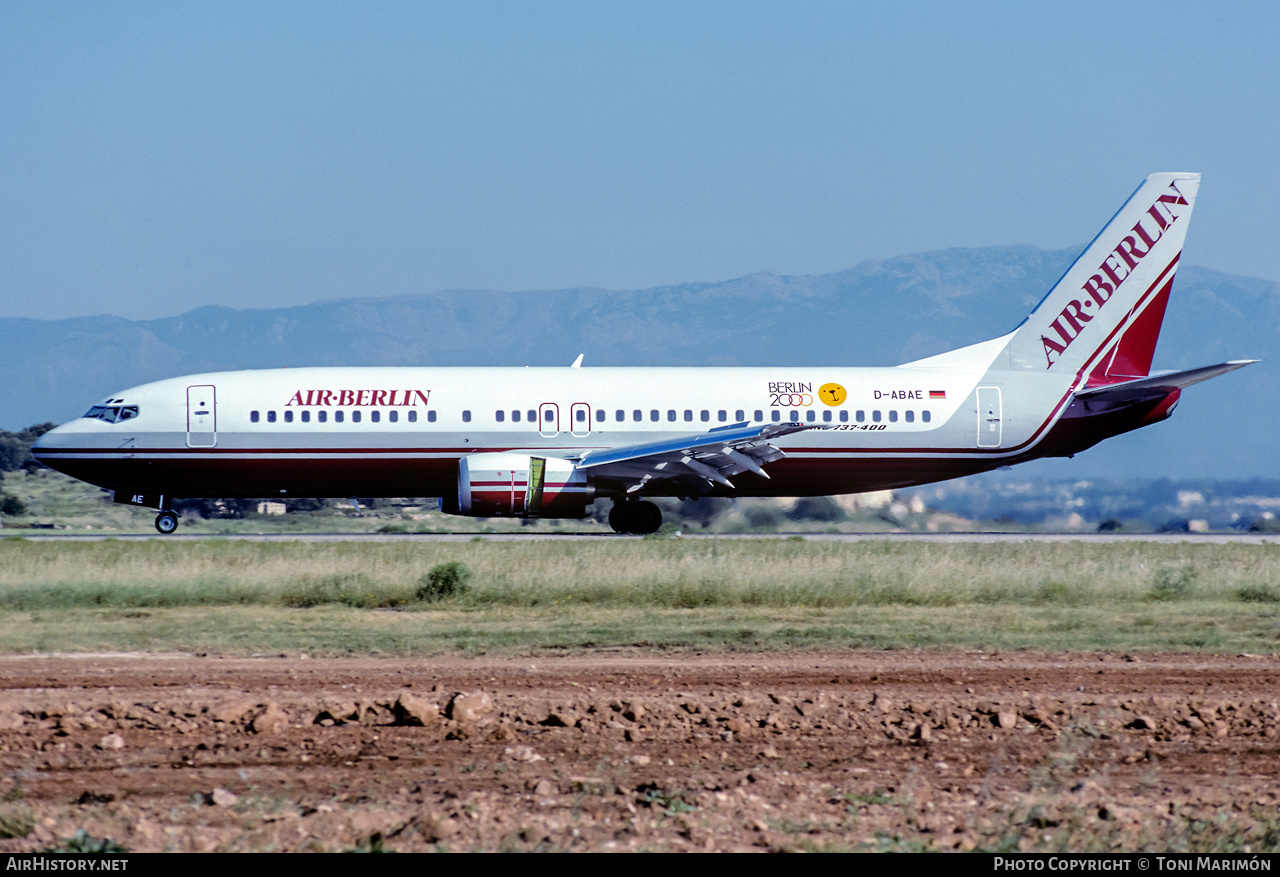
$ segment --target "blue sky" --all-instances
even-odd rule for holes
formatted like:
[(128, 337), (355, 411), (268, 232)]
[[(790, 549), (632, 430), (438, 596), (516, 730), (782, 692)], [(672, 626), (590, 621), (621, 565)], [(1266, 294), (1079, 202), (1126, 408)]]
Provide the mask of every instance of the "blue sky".
[(751, 3), (72, 3), (0, 2), (0, 315), (53, 318), (106, 312), (134, 318), (170, 315), (208, 304), (261, 307), (462, 287), (522, 290), (586, 285), (619, 288), (726, 279), (762, 270), (791, 274), (825, 273), (877, 258), (938, 248), (1023, 243), (1054, 247), (1085, 243), (1150, 171), (1191, 170), (1205, 174), (1185, 257), (1189, 263), (1279, 280), (1280, 3)]

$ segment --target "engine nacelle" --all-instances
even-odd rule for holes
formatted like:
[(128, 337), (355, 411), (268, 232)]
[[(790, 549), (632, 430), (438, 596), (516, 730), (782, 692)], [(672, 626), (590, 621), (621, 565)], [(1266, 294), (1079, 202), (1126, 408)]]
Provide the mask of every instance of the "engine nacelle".
[(481, 453), (464, 456), (459, 461), (457, 509), (445, 509), (451, 513), (479, 517), (579, 518), (586, 516), (586, 507), (594, 500), (594, 489), (571, 462), (557, 458), (546, 458), (514, 453)]

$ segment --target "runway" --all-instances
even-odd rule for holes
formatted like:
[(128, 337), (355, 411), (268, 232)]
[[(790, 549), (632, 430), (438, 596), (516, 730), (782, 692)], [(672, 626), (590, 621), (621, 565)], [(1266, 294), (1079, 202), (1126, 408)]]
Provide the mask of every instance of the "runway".
[[(1096, 544), (1130, 542), (1172, 544), (1182, 543), (1195, 544), (1280, 544), (1280, 534), (1267, 533), (1035, 533), (975, 532), (938, 533), (871, 532), (863, 533), (822, 533), (712, 534), (678, 532), (661, 538), (693, 540), (738, 540), (802, 539), (806, 541), (851, 543), (874, 541), (957, 544), (1086, 542)], [(154, 533), (58, 533), (0, 530), (0, 538), (14, 537), (37, 541), (99, 541), (111, 539), (122, 541), (194, 541), (217, 540), (332, 542), (385, 542), (408, 541), (439, 542), (467, 542), (477, 540), (497, 542), (606, 540), (630, 540), (644, 537), (593, 532), (571, 533), (448, 533), (412, 534), (307, 533), (175, 534), (164, 536)]]

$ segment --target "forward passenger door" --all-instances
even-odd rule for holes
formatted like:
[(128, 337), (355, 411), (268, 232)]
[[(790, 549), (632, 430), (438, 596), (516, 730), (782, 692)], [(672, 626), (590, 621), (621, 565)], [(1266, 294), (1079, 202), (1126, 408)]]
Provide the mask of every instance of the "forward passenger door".
[(217, 442), (216, 428), (216, 388), (212, 385), (195, 385), (187, 388), (187, 446), (195, 448), (215, 447)]

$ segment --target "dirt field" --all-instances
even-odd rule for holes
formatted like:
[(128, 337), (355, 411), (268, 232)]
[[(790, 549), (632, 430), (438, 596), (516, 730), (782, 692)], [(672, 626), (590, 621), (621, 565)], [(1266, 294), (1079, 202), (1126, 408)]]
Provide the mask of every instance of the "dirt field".
[(415, 660), (120, 656), (0, 658), (0, 852), (60, 847), (79, 830), (134, 850), (549, 849), (553, 850), (1022, 849), (1274, 850), (1279, 846), (1280, 662), (1275, 656), (986, 654), (889, 651), (774, 655), (661, 655), (615, 651), (574, 657)]

